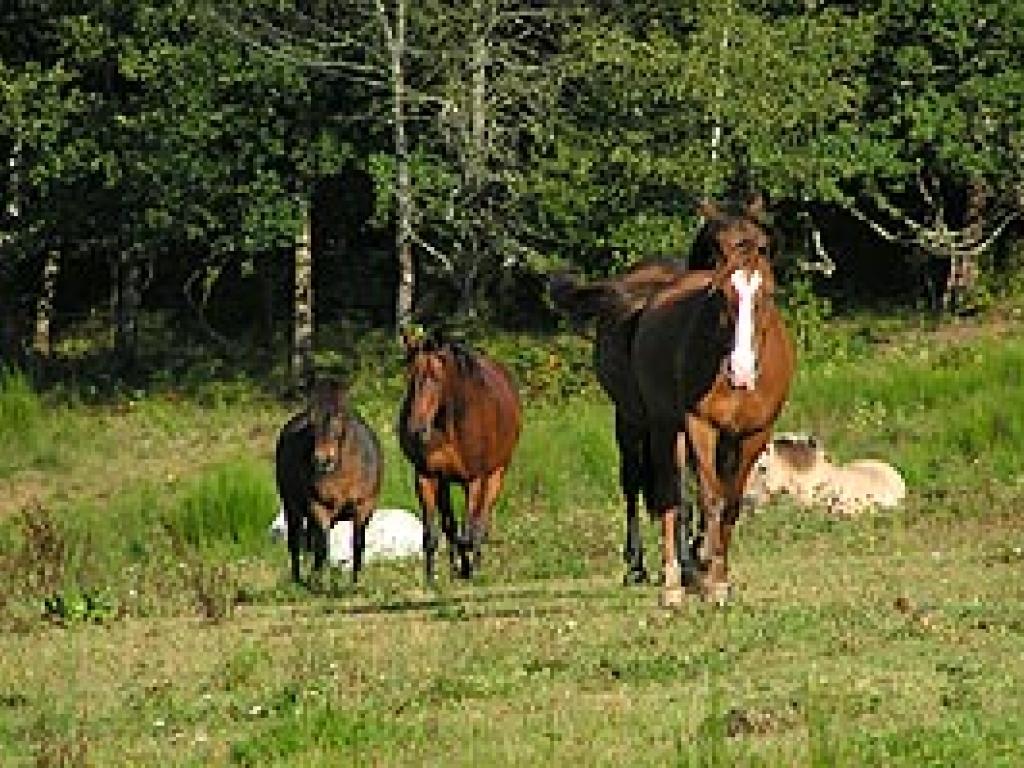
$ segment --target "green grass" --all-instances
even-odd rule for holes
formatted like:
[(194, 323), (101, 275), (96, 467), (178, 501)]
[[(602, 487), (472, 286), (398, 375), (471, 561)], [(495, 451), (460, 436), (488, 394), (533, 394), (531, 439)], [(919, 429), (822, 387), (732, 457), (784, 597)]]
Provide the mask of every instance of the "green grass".
[[(528, 765), (569, 763), (704, 766), (1014, 765), (1024, 747), (1024, 540), (1016, 513), (1023, 501), (1024, 404), (1016, 376), (1024, 363), (1024, 340), (1017, 334), (955, 342), (887, 331), (885, 337), (832, 346), (844, 354), (807, 356), (779, 428), (815, 431), (839, 460), (871, 455), (893, 460), (906, 474), (911, 494), (901, 510), (842, 521), (779, 503), (742, 519), (729, 554), (737, 597), (726, 610), (691, 601), (674, 614), (656, 608), (657, 589), (621, 587), (622, 515), (610, 407), (580, 379), (586, 348), (571, 340), (486, 339), (509, 360), (529, 392), (524, 435), (496, 513), (483, 574), (470, 586), (441, 575), (437, 590), (424, 590), (418, 561), (370, 565), (358, 590), (338, 573), (312, 592), (288, 584), (285, 547), (268, 541), (266, 527), (276, 511), (272, 471), (273, 441), (289, 410), (240, 380), (195, 387), (183, 396), (167, 383), (107, 402), (40, 398), (15, 374), (2, 379), (3, 418), (28, 442), (0, 444), (8, 500), (0, 525), (0, 765)], [(355, 401), (379, 433), (386, 457), (382, 506), (412, 506), (411, 476), (393, 434), (402, 374), (382, 339), (372, 338), (363, 356), (346, 353)], [(657, 526), (644, 525), (650, 564), (657, 563)]]
[(242, 552), (257, 550), (267, 536), (267, 521), (273, 519), (278, 509), (278, 499), (272, 476), (268, 476), (266, 464), (250, 458), (221, 465), (190, 482), (167, 519), (168, 526), (180, 534), (190, 546), (197, 549), (226, 544)]

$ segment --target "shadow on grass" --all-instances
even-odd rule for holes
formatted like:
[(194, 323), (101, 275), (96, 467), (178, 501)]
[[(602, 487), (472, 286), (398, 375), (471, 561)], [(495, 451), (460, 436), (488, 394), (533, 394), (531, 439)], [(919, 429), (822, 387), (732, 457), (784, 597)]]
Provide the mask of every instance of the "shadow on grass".
[[(347, 617), (417, 614), (431, 614), (434, 619), (457, 620), (547, 615), (570, 612), (571, 608), (565, 601), (592, 603), (609, 602), (616, 603), (631, 602), (637, 591), (624, 589), (610, 578), (607, 583), (588, 581), (560, 586), (546, 586), (541, 583), (523, 588), (499, 587), (478, 587), (471, 590), (452, 592), (439, 588), (421, 596), (384, 597), (376, 600), (373, 595), (365, 597), (361, 587), (334, 585), (313, 588), (289, 583), (249, 592), (246, 602), (254, 607), (284, 605), (317, 615)], [(331, 602), (353, 599), (360, 602)], [(511, 605), (503, 601), (519, 601)]]

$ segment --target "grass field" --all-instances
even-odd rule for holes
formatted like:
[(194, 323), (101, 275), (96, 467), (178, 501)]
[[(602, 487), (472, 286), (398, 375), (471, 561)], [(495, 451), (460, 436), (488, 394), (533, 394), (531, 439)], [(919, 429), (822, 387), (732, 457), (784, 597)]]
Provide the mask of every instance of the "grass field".
[[(842, 344), (805, 358), (780, 428), (815, 431), (839, 460), (872, 455), (895, 462), (909, 481), (910, 498), (900, 511), (842, 521), (780, 503), (741, 519), (731, 556), (736, 599), (724, 610), (692, 602), (676, 613), (657, 608), (657, 587), (622, 588), (622, 521), (609, 407), (589, 383), (584, 345), (557, 337), (530, 343), (503, 337), (485, 345), (512, 363), (529, 397), (525, 431), (485, 556), (485, 573), (469, 586), (442, 576), (437, 590), (424, 590), (419, 562), (371, 564), (357, 591), (336, 573), (312, 593), (287, 583), (285, 550), (265, 536), (276, 507), (271, 464), (274, 437), (289, 410), (246, 380), (210, 382), (188, 389), (163, 381), (148, 388), (93, 397), (64, 391), (40, 396), (9, 371), (0, 381), (0, 765), (565, 765), (1019, 765), (1024, 751), (1024, 530), (1017, 511), (1024, 501), (1024, 335), (1013, 321), (993, 333), (983, 328), (908, 329), (905, 325), (846, 328)], [(396, 361), (368, 355), (349, 368), (355, 399), (381, 436), (387, 463), (382, 505), (412, 506), (411, 476), (398, 454), (393, 425), (401, 383)], [(649, 551), (657, 545), (653, 523), (644, 530)]]

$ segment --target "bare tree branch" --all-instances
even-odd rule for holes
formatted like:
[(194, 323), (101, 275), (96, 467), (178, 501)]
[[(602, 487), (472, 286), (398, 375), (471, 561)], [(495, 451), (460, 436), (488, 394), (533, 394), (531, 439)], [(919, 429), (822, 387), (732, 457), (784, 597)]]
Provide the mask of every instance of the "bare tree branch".
[(1010, 223), (1020, 217), (1020, 210), (1007, 211), (992, 228), (988, 235), (984, 235), (984, 224), (980, 227), (973, 226), (961, 229), (950, 229), (942, 219), (941, 213), (937, 214), (936, 224), (929, 226), (915, 220), (877, 190), (869, 195), (879, 209), (898, 222), (912, 234), (908, 237), (894, 233), (850, 203), (843, 203), (842, 207), (888, 242), (916, 246), (933, 255), (959, 258), (976, 256), (988, 249), (1002, 233)]
[(412, 240), (437, 259), (449, 273), (454, 273), (455, 270), (454, 261), (452, 257), (433, 246), (422, 238), (415, 230), (410, 229), (409, 234)]

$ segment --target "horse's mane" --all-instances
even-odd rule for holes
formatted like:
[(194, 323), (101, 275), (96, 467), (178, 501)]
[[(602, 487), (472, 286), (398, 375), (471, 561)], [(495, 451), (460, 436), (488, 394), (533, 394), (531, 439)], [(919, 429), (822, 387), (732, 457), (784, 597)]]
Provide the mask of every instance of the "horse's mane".
[(315, 380), (309, 396), (309, 407), (311, 412), (341, 414), (346, 411), (346, 395), (345, 388), (342, 382), (334, 378)]
[(460, 374), (467, 376), (478, 376), (481, 372), (481, 365), (478, 354), (471, 347), (459, 340), (449, 340), (444, 343), (444, 347), (451, 355)]
[(478, 353), (470, 346), (460, 339), (445, 338), (438, 332), (434, 332), (426, 341), (420, 349), (426, 353), (446, 353), (451, 356), (460, 375), (467, 376), (479, 376), (482, 371), (481, 364)]

